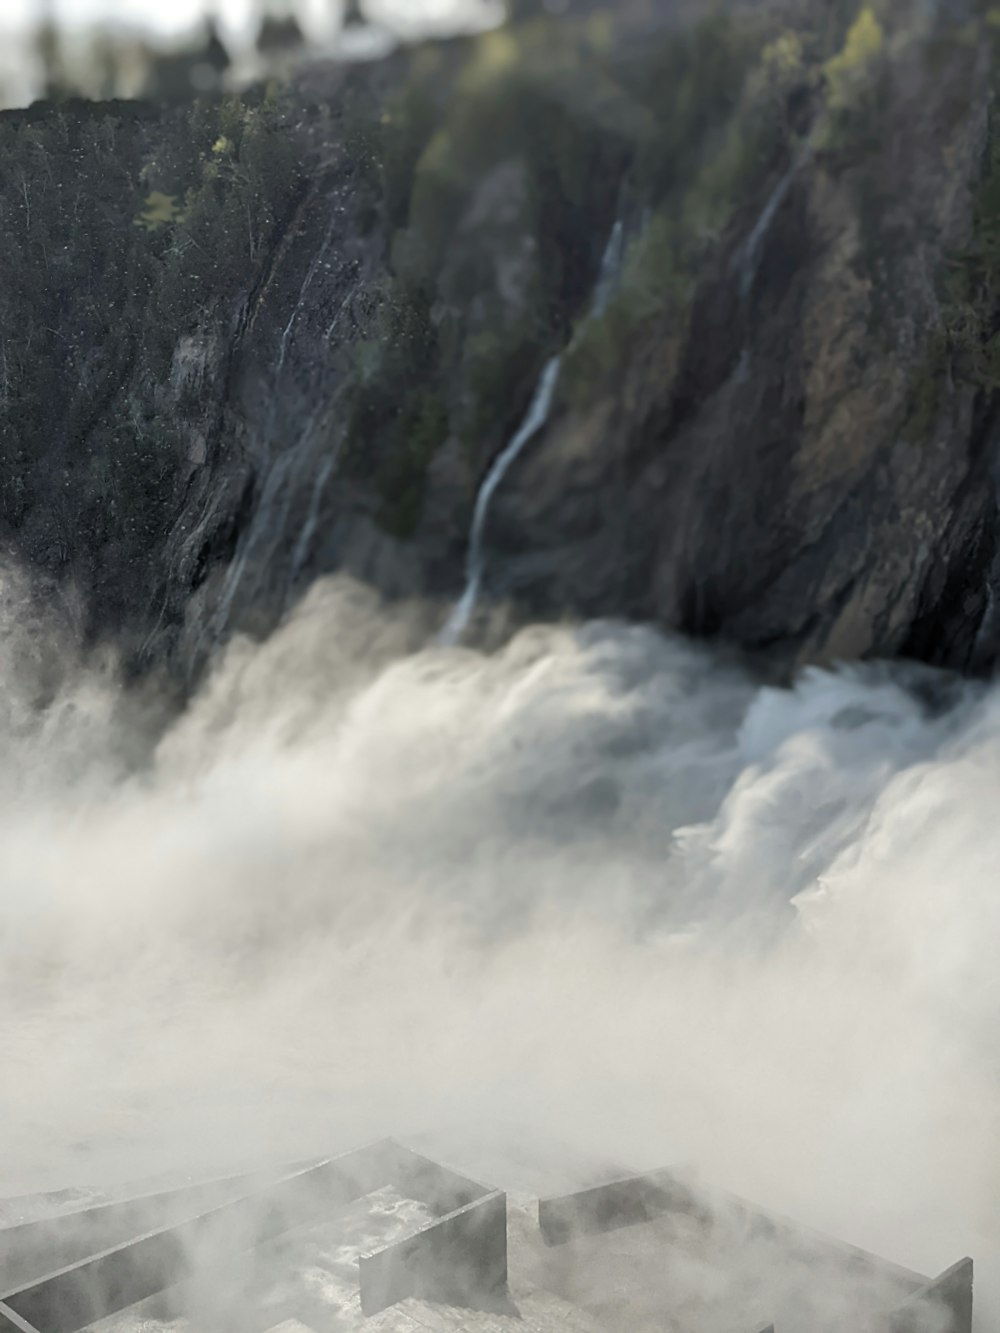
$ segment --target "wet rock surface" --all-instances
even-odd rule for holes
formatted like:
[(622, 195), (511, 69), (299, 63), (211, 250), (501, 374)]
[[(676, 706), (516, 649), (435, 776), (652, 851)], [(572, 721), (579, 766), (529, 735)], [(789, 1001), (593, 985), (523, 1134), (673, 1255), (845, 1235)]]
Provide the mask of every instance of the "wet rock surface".
[[(189, 679), (234, 629), (265, 634), (318, 575), (341, 568), (396, 598), (428, 598), (443, 608), (459, 595), (476, 489), (522, 418), (547, 357), (562, 351), (565, 365), (549, 421), (519, 456), (493, 500), (485, 538), (484, 603), (510, 599), (519, 612), (631, 617), (761, 650), (780, 665), (901, 654), (971, 670), (991, 666), (997, 640), (996, 397), (992, 236), (994, 51), (978, 19), (894, 2), (858, 35), (865, 6), (836, 17), (803, 0), (706, 22), (672, 6), (597, 8), (559, 23), (535, 16), (479, 39), (416, 50), (363, 70), (311, 67), (284, 89), (192, 107), (42, 106), (0, 118), (5, 271), (18, 275), (3, 291), (0, 514), (6, 547), (79, 600), (84, 635), (118, 640), (136, 669), (162, 664)], [(606, 314), (587, 323), (602, 253), (617, 217), (625, 249)]]

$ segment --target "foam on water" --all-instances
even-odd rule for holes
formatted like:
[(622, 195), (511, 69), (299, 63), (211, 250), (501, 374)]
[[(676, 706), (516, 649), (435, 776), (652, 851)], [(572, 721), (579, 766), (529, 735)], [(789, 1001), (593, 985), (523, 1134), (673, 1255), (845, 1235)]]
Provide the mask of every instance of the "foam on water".
[(303, 1157), (394, 1134), (466, 1125), (526, 1152), (653, 1164), (693, 1160), (730, 1188), (923, 1272), (937, 1272), (966, 1252), (977, 1258), (980, 1327), (994, 1327), (1000, 1271), (1000, 1102), (997, 866), (1000, 862), (1000, 693), (900, 666), (806, 672), (792, 690), (768, 689), (698, 646), (613, 624), (528, 629), (494, 656), (440, 647), (414, 651), (422, 613), (386, 611), (357, 589), (335, 580), (316, 589), (281, 633), (258, 648), (237, 640), (191, 707), (140, 766), (123, 740), (135, 727), (108, 669), (56, 654), (65, 679), (39, 712), (35, 667), (59, 636), (9, 592), (3, 608), (4, 768), (0, 776), (0, 1033), (5, 1060), (0, 1193), (90, 1186), (184, 1169), (217, 1174), (246, 1160)]

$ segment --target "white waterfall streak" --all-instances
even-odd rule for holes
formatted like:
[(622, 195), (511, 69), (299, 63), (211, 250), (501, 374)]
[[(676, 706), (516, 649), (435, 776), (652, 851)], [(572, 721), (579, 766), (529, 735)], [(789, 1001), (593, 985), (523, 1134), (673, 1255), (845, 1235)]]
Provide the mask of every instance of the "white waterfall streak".
[(744, 302), (748, 299), (757, 275), (768, 235), (797, 175), (813, 158), (814, 144), (808, 141), (786, 172), (776, 184), (765, 204), (754, 226), (736, 255), (735, 264), (738, 273), (740, 296)]
[(601, 318), (606, 312), (616, 289), (624, 257), (625, 236), (623, 221), (616, 220), (602, 258), (601, 266), (591, 308), (590, 318)]
[[(467, 630), (481, 591), (486, 564), (485, 537), (491, 502), (503, 480), (525, 447), (547, 424), (554, 400), (562, 363), (561, 354), (547, 362), (536, 387), (527, 415), (515, 435), (494, 461), (477, 494), (469, 540), (464, 591), (440, 634), (440, 642), (447, 645), (457, 644)], [(605, 314), (618, 282), (624, 255), (625, 236), (623, 222), (616, 220), (604, 252), (585, 324)]]
[(524, 421), (507, 446), (496, 458), (479, 490), (475, 506), (468, 551), (465, 589), (441, 634), (441, 641), (447, 645), (458, 642), (467, 628), (481, 589), (485, 565), (484, 537), (491, 501), (507, 473), (525, 446), (547, 422), (554, 397), (561, 365), (561, 357), (554, 357), (546, 364)]

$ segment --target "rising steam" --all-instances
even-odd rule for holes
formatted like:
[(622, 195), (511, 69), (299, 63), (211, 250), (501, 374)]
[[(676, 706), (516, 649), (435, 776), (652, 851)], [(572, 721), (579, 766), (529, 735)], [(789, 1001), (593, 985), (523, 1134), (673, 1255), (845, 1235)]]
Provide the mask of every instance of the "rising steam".
[(346, 1148), (385, 1133), (475, 1135), (488, 1177), (516, 1133), (519, 1157), (558, 1173), (573, 1154), (640, 1167), (692, 1161), (719, 1183), (926, 1273), (969, 1253), (978, 1259), (977, 1305), (983, 1329), (1000, 1315), (1000, 977), (994, 946), (1000, 935), (1000, 694), (917, 671), (871, 667), (806, 673), (791, 692), (761, 687), (739, 668), (686, 643), (622, 625), (527, 629), (497, 654), (426, 648), (419, 612), (390, 614), (354, 586), (322, 584), (269, 644), (234, 643), (186, 714), (153, 746), (154, 718), (117, 688), (112, 665), (80, 660), (11, 578), (4, 594), (0, 888), (4, 1077), (0, 1194), (207, 1171)]

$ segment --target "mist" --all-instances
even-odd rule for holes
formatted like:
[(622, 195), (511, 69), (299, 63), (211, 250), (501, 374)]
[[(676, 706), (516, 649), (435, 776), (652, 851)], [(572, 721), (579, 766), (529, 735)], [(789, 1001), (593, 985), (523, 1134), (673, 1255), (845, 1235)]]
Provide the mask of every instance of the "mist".
[(1000, 1316), (1000, 1070), (1000, 977), (996, 965), (1000, 693), (911, 666), (807, 670), (789, 690), (770, 688), (707, 648), (618, 623), (527, 627), (495, 653), (427, 646), (432, 607), (389, 608), (344, 579), (322, 581), (269, 642), (233, 641), (186, 711), (162, 732), (155, 702), (125, 692), (112, 657), (75, 650), (70, 628), (11, 571), (3, 592), (4, 765), (0, 868), (3, 1055), (1, 1195), (208, 1174), (344, 1149), (387, 1133), (442, 1145), (515, 1194), (568, 1178), (577, 1163), (696, 1166), (712, 1181), (920, 1271), (937, 1272), (965, 1252), (976, 1255), (978, 1328)]

